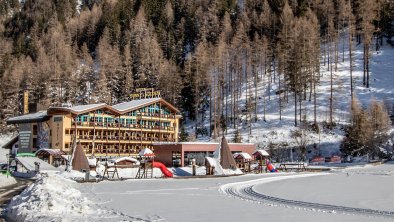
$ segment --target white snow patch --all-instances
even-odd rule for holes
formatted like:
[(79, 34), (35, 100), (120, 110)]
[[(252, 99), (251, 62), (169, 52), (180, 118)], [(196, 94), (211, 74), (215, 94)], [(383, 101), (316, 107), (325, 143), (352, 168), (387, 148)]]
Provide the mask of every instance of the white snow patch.
[(11, 176), (7, 176), (3, 174), (0, 173), (0, 187), (3, 187), (12, 185), (16, 183), (16, 182), (15, 178)]
[[(7, 213), (8, 218), (12, 218), (13, 221), (97, 221), (141, 221), (140, 219), (119, 213), (111, 210), (107, 210), (86, 198), (80, 191), (75, 188), (76, 182), (71, 181), (64, 178), (65, 174), (49, 174), (42, 177), (23, 191), (20, 195), (13, 198), (8, 206)], [(75, 172), (70, 173), (74, 174)]]

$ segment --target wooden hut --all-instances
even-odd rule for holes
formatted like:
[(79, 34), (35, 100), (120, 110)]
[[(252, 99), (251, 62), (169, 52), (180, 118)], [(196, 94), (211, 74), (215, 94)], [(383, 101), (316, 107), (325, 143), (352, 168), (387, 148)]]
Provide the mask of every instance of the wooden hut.
[(265, 170), (266, 168), (265, 163), (269, 156), (269, 154), (266, 150), (262, 150), (256, 150), (252, 155), (254, 159), (254, 160), (258, 162), (258, 170), (257, 168), (258, 173), (262, 173), (264, 168)]
[(235, 153), (233, 156), (237, 165), (238, 168), (245, 172), (249, 172), (251, 171), (251, 167), (252, 157), (250, 154), (243, 152), (239, 153)]
[(64, 152), (59, 150), (60, 149), (40, 149), (35, 153), (36, 157), (48, 162), (48, 163), (57, 167), (65, 164), (65, 159), (61, 156), (66, 154)]

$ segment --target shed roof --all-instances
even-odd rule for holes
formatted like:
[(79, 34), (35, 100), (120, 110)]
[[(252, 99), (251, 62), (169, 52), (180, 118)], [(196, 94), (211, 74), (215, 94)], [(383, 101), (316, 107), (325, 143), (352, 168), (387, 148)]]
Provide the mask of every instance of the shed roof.
[(250, 154), (243, 152), (239, 153), (236, 153), (232, 156), (235, 158), (241, 158), (247, 160), (251, 160), (252, 158), (250, 155)]
[(12, 137), (9, 141), (2, 146), (2, 148), (7, 149), (12, 149), (12, 147), (17, 141), (18, 143), (19, 135), (15, 135), (17, 136)]
[(42, 171), (61, 171), (61, 169), (59, 168), (55, 168), (55, 167), (40, 159), (36, 157), (22, 157), (18, 156), (20, 157), (16, 157), (16, 160), (22, 165), (29, 171), (34, 171), (35, 169), (35, 163), (39, 164), (39, 170)]
[(42, 149), (38, 150), (35, 154), (36, 156), (41, 155), (46, 155), (59, 156), (59, 157), (63, 155), (65, 155), (65, 153), (64, 152), (59, 150), (60, 149)]
[(254, 155), (269, 156), (269, 153), (267, 151), (263, 150), (257, 150), (252, 154)]
[(47, 115), (47, 111), (39, 111), (39, 112), (23, 115), (9, 118), (6, 122), (8, 124), (17, 124), (26, 123), (41, 122), (45, 121), (49, 119), (49, 116)]

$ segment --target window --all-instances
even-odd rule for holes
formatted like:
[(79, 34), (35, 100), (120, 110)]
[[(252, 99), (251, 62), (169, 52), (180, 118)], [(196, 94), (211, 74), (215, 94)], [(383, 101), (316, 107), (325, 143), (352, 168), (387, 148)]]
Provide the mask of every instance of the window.
[(61, 116), (56, 116), (53, 118), (54, 122), (62, 122), (63, 117)]
[(69, 130), (66, 130), (65, 133), (67, 135), (69, 135)]
[(65, 146), (66, 150), (67, 149), (69, 148), (69, 144), (66, 143)]
[(37, 148), (37, 138), (33, 138), (33, 148)]
[(37, 129), (38, 129), (37, 125), (33, 125), (33, 135), (37, 135)]

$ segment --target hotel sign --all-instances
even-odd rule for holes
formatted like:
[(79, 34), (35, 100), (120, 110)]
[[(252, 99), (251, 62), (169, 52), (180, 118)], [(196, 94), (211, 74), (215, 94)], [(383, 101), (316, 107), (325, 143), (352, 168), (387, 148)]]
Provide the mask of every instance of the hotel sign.
[(154, 98), (158, 98), (162, 95), (160, 95), (160, 91), (154, 91), (154, 89), (152, 88), (140, 88), (136, 89), (136, 91), (137, 92), (130, 95), (131, 99), (141, 99)]
[(21, 131), (19, 132), (20, 148), (23, 149), (29, 149), (30, 147), (30, 143), (31, 131)]

